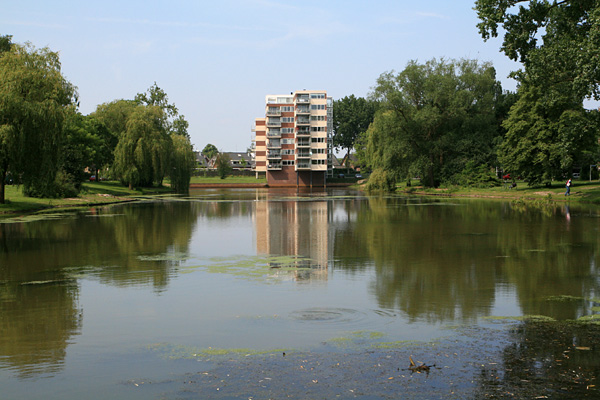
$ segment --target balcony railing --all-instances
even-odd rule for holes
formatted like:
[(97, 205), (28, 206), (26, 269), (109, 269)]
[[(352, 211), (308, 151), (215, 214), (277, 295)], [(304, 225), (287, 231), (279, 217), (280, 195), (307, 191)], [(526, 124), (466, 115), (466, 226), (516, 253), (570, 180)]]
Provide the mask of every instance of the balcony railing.
[(310, 109), (307, 107), (297, 107), (296, 110), (296, 114), (310, 114)]
[(297, 165), (297, 169), (311, 169), (311, 167), (310, 163), (301, 162), (300, 164), (300, 161)]
[(268, 109), (266, 113), (267, 116), (280, 116), (281, 114), (281, 109), (279, 108), (276, 108), (272, 109)]
[(280, 137), (281, 135), (281, 131), (278, 129), (269, 129), (267, 136), (271, 138)]
[(282, 164), (280, 163), (270, 163), (267, 165), (267, 169), (270, 170), (281, 170), (282, 168)]
[(310, 130), (308, 129), (298, 129), (296, 132), (297, 135), (310, 135)]
[(298, 97), (296, 100), (297, 103), (310, 103), (310, 98), (308, 97)]
[(276, 149), (281, 148), (281, 143), (282, 142), (278, 141), (269, 140), (267, 143), (267, 148), (270, 149)]
[(281, 127), (281, 122), (278, 118), (277, 120), (271, 120), (267, 121), (266, 126), (269, 127)]
[(311, 158), (311, 152), (305, 151), (299, 151), (297, 154), (297, 158)]
[(277, 151), (269, 151), (267, 154), (267, 158), (270, 159), (281, 159), (281, 152)]
[(297, 118), (296, 120), (296, 124), (299, 125), (308, 125), (310, 124), (310, 120), (307, 118)]
[(299, 140), (297, 143), (297, 147), (310, 147), (310, 141), (305, 141)]

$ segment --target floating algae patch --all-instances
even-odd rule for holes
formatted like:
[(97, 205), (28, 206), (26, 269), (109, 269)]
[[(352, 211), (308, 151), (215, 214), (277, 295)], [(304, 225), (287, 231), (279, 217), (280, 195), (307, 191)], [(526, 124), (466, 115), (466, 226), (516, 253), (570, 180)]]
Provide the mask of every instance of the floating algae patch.
[(74, 218), (77, 214), (73, 212), (74, 213), (48, 213), (30, 214), (13, 217), (9, 217), (0, 219), (0, 224), (25, 223), (41, 221), (46, 220), (54, 220), (70, 218)]
[(189, 257), (187, 253), (177, 252), (172, 253), (166, 253), (150, 255), (138, 255), (137, 258), (142, 261), (170, 261), (174, 262), (187, 260)]
[(578, 297), (569, 295), (560, 295), (558, 296), (550, 296), (546, 298), (546, 301), (567, 302), (574, 301), (585, 301), (586, 299), (582, 297)]
[(391, 342), (383, 342), (374, 344), (370, 347), (378, 349), (399, 349), (414, 346), (420, 345), (422, 346), (429, 345), (433, 346), (433, 344), (423, 342), (413, 341), (395, 341)]
[(208, 361), (218, 359), (232, 359), (255, 356), (274, 355), (289, 354), (293, 351), (289, 349), (276, 349), (260, 350), (244, 348), (211, 348), (213, 347), (204, 348), (166, 343), (159, 343), (148, 346), (150, 350), (157, 352), (164, 358), (173, 360), (182, 359), (190, 359), (202, 361)]
[(600, 324), (600, 314), (591, 314), (593, 315), (589, 315), (583, 316), (577, 319), (578, 322), (592, 323), (596, 324)]
[(212, 258), (204, 265), (182, 267), (181, 273), (191, 273), (197, 270), (203, 270), (212, 273), (219, 273), (252, 279), (263, 280), (266, 278), (270, 280), (283, 280), (295, 277), (299, 271), (304, 271), (309, 272), (313, 270), (311, 266), (315, 263), (308, 258), (289, 256), (271, 256), (267, 257), (255, 256), (238, 256), (229, 258)]

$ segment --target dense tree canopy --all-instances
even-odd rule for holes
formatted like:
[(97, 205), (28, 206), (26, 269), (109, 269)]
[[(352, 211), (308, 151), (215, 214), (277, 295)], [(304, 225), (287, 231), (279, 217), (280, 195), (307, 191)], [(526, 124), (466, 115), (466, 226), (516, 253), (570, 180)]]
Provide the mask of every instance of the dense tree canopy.
[(483, 38), (498, 37), (500, 27), (504, 32), (502, 51), (510, 58), (523, 63), (529, 79), (533, 80), (537, 86), (567, 83), (570, 87), (569, 91), (578, 97), (592, 96), (599, 100), (600, 70), (597, 66), (600, 59), (600, 3), (596, 0), (476, 0), (475, 6), (480, 22), (478, 27)]
[(452, 61), (452, 62), (432, 60), (422, 65), (412, 60), (400, 74), (386, 73), (379, 77), (373, 95), (382, 105), (366, 134), (366, 155), (374, 174), (389, 184), (390, 179), (402, 179), (416, 175), (421, 176), (424, 184), (436, 187), (440, 182), (449, 180), (461, 173), (468, 161), (489, 165), (494, 161), (494, 144), (499, 132), (496, 117), (495, 106), (502, 89), (495, 78), (495, 70), (490, 64), (469, 60)]
[(127, 129), (121, 137), (115, 151), (115, 159), (114, 166), (115, 172), (122, 182), (132, 188), (142, 186), (149, 186), (153, 184), (160, 184), (169, 171), (170, 163), (170, 158), (172, 154), (172, 140), (164, 128), (164, 112), (159, 106), (138, 106), (127, 120)]
[(180, 135), (172, 135), (173, 147), (173, 151), (172, 166), (169, 174), (172, 188), (178, 193), (187, 193), (189, 190), (189, 186), (191, 177), (191, 173), (195, 165), (195, 159), (193, 149), (187, 137)]
[(374, 101), (369, 100), (352, 95), (333, 102), (333, 145), (339, 149), (345, 149), (348, 155), (354, 146), (358, 137), (367, 130), (374, 117), (378, 104)]
[[(61, 74), (58, 54), (46, 48), (38, 49), (29, 44), (23, 45), (12, 44), (9, 49), (0, 53), (0, 202), (4, 203), (4, 185), (7, 172), (21, 176), (25, 194), (50, 197), (55, 196), (55, 178), (59, 168), (59, 153), (63, 137), (63, 124), (66, 107), (75, 102), (76, 90)], [(6, 48), (7, 37), (3, 37), (2, 49)]]
[(202, 151), (202, 154), (208, 158), (209, 159), (211, 159), (219, 153), (219, 152), (216, 146), (210, 143), (206, 145)]
[(519, 90), (520, 97), (509, 113), (508, 118), (503, 122), (507, 132), (499, 151), (499, 158), (505, 170), (516, 176), (520, 176), (527, 180), (529, 185), (542, 184), (550, 184), (553, 179), (561, 179), (572, 172), (574, 166), (593, 164), (597, 151), (597, 136), (598, 132), (597, 111), (585, 111), (580, 102), (573, 102), (568, 95), (561, 99), (545, 97), (540, 87), (522, 85)]

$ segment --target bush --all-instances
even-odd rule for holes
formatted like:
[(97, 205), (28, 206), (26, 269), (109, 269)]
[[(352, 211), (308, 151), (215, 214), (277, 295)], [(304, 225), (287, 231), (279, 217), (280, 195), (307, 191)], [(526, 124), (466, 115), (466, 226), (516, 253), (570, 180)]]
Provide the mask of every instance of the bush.
[(394, 175), (389, 171), (377, 168), (371, 174), (367, 183), (365, 187), (367, 191), (394, 191), (396, 187), (396, 180)]

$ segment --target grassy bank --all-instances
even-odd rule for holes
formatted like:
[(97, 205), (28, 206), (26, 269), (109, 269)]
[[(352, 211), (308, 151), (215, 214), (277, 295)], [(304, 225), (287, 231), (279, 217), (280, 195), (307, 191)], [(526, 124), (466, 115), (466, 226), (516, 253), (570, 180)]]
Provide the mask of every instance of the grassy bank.
[(49, 209), (60, 208), (82, 208), (113, 203), (131, 201), (142, 196), (166, 193), (171, 193), (170, 187), (152, 188), (145, 188), (130, 190), (117, 182), (85, 182), (79, 196), (72, 198), (59, 199), (41, 198), (32, 198), (24, 196), (22, 192), (22, 187), (15, 185), (9, 185), (5, 187), (5, 198), (6, 204), (0, 205), (0, 214), (9, 214), (33, 212)]
[(565, 196), (565, 186), (563, 182), (554, 183), (550, 187), (542, 186), (529, 187), (524, 181), (517, 182), (517, 187), (512, 189), (502, 186), (490, 188), (473, 188), (453, 187), (429, 189), (418, 186), (418, 181), (416, 181), (409, 187), (404, 184), (397, 186), (397, 191), (401, 193), (461, 197), (511, 199), (534, 199), (550, 198), (554, 201), (561, 201), (578, 202), (600, 204), (600, 182), (596, 181), (573, 181), (570, 196)]

